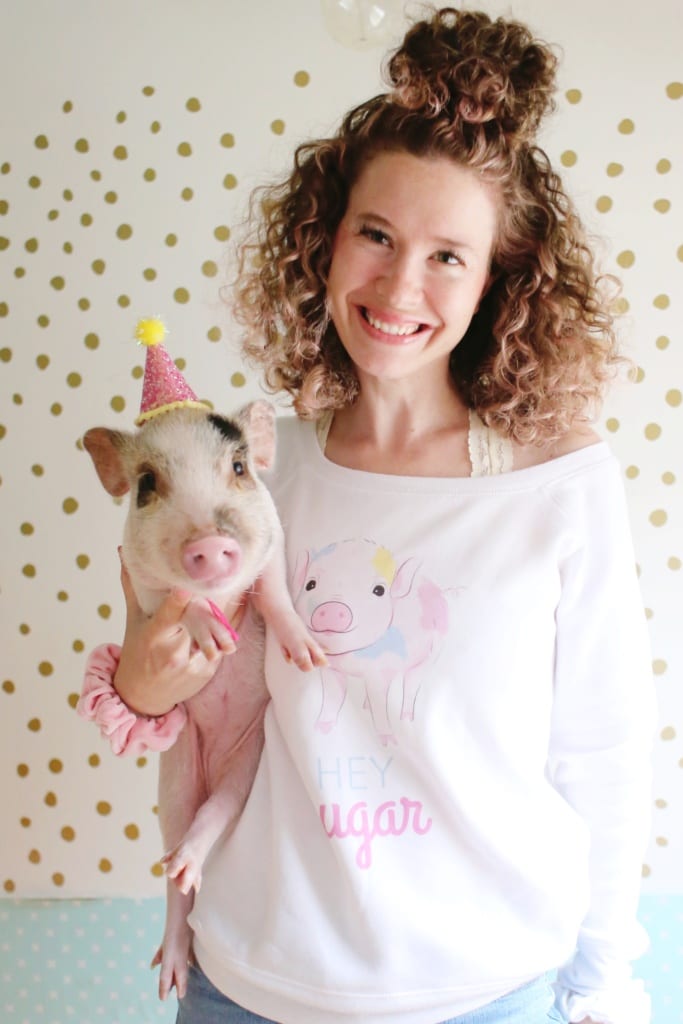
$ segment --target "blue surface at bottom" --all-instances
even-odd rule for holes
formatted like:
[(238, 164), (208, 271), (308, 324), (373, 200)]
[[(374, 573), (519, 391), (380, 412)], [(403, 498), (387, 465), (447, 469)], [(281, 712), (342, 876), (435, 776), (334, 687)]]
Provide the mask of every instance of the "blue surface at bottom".
[[(148, 967), (162, 935), (164, 919), (164, 899), (132, 900), (4, 900), (0, 901), (0, 1018), (4, 1024), (173, 1024), (175, 1017), (175, 997), (162, 1004), (157, 998), (157, 974)], [(636, 965), (636, 974), (644, 979), (653, 1003), (653, 1024), (683, 1024), (683, 894), (645, 897), (641, 901), (641, 919), (651, 937), (651, 949)]]

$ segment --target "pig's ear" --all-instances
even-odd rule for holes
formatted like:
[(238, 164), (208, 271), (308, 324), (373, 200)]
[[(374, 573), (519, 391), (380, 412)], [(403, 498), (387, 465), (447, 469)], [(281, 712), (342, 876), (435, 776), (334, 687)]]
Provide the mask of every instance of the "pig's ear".
[(256, 400), (245, 407), (238, 413), (236, 418), (246, 435), (251, 455), (257, 469), (266, 470), (272, 467), (275, 456), (275, 409), (270, 402), (263, 400)]
[(119, 449), (123, 439), (121, 433), (105, 428), (92, 428), (86, 432), (83, 438), (83, 445), (91, 456), (100, 480), (107, 492), (113, 496), (118, 497), (126, 494), (129, 489), (129, 484)]

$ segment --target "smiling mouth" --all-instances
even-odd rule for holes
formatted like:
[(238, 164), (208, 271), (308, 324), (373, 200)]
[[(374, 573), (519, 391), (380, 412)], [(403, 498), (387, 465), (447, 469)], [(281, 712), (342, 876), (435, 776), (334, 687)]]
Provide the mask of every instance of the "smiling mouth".
[(396, 322), (393, 323), (384, 321), (372, 313), (365, 307), (360, 307), (360, 311), (363, 318), (372, 328), (392, 337), (410, 337), (426, 329), (428, 325), (417, 322), (400, 323)]

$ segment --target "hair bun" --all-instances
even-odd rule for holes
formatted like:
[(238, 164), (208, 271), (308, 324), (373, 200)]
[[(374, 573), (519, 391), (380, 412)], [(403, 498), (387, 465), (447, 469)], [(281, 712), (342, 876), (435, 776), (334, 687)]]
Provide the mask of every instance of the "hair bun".
[(532, 141), (544, 114), (552, 108), (557, 59), (547, 45), (534, 39), (526, 25), (500, 18), (494, 21), (484, 13), (443, 8), (429, 20), (417, 22), (407, 33), (403, 42), (390, 59), (387, 68), (393, 101), (411, 110), (422, 111), (429, 118), (445, 117), (453, 123), (478, 125), (496, 122), (502, 135), (512, 144)]

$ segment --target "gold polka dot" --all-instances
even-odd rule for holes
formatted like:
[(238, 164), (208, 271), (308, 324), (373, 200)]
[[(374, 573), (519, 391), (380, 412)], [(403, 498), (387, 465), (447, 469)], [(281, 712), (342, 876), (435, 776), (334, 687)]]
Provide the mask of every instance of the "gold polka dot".
[(667, 561), (667, 566), (670, 570), (675, 571), (679, 571), (683, 563), (679, 557), (675, 556), (671, 556)]
[(104, 260), (100, 259), (97, 259), (92, 262), (91, 267), (94, 273), (100, 275), (104, 273), (106, 268), (106, 264)]
[(143, 87), (141, 91), (144, 95), (148, 97), (153, 95), (155, 90), (153, 86), (148, 85)]
[(666, 158), (662, 158), (657, 162), (656, 167), (657, 172), (661, 174), (669, 173), (672, 167), (671, 161)]
[(639, 475), (640, 471), (638, 467), (631, 465), (626, 469), (625, 474), (629, 479), (636, 479)]
[(615, 301), (612, 306), (612, 310), (615, 315), (624, 315), (628, 312), (630, 308), (630, 304), (626, 298), (622, 296)]
[(116, 233), (117, 237), (121, 240), (128, 240), (132, 236), (133, 232), (132, 227), (128, 224), (121, 224), (117, 229)]
[(75, 830), (70, 826), (64, 826), (61, 830), (61, 835), (64, 840), (68, 842), (72, 842), (76, 836)]
[(192, 149), (190, 143), (186, 142), (182, 142), (178, 145), (177, 150), (178, 154), (182, 157), (188, 157), (192, 155)]
[(60, 872), (55, 872), (52, 876), (53, 883), (56, 887), (60, 887), (64, 885), (65, 881), (65, 876)]
[(67, 514), (72, 514), (78, 510), (78, 503), (76, 499), (69, 497), (64, 500), (62, 505), (63, 511)]
[(193, 189), (189, 187), (182, 188), (181, 194), (182, 201), (192, 201), (194, 194)]
[(126, 405), (124, 396), (117, 395), (112, 397), (110, 401), (110, 406), (115, 412), (119, 413), (124, 410)]
[(87, 227), (91, 226), (93, 222), (93, 217), (89, 213), (85, 213), (80, 217), (80, 222), (82, 226)]
[[(14, 881), (10, 879), (6, 879), (3, 884), (4, 891), (10, 894), (14, 893), (16, 888)], [(163, 868), (161, 873), (163, 874)], [(161, 867), (161, 865), (158, 866)]]
[(29, 853), (28, 858), (29, 862), (34, 863), (32, 864), (37, 864), (41, 862), (41, 856), (40, 852), (36, 849), (32, 849)]
[(87, 153), (89, 150), (89, 145), (87, 139), (81, 138), (76, 141), (75, 146), (76, 151), (80, 153)]
[(653, 526), (660, 527), (666, 524), (668, 517), (666, 511), (661, 509), (657, 509), (650, 514), (649, 519)]
[(665, 673), (667, 669), (667, 664), (665, 660), (659, 659), (654, 659), (652, 667), (655, 675), (661, 675)]
[(228, 173), (230, 174), (226, 174), (223, 180), (223, 188), (230, 190), (236, 188), (238, 183), (236, 178), (234, 174)]
[(23, 535), (28, 536), (32, 535), (35, 531), (34, 525), (29, 522), (23, 522), (20, 527), (20, 531)]
[(99, 346), (100, 342), (99, 338), (97, 334), (91, 332), (86, 335), (84, 339), (84, 343), (87, 348), (91, 350), (96, 350)]
[(683, 95), (683, 82), (674, 81), (668, 84), (666, 88), (666, 94), (671, 99), (680, 99)]
[(72, 648), (75, 652), (80, 653), (84, 651), (85, 645), (83, 641), (78, 639), (73, 641)]
[(214, 277), (218, 274), (218, 269), (217, 265), (214, 261), (206, 260), (202, 265), (202, 272), (205, 276), (210, 277)]
[(657, 836), (655, 841), (658, 846), (663, 847), (668, 845), (668, 838), (661, 836)]
[(27, 828), (31, 826), (31, 819), (27, 817), (22, 816), (20, 819), (20, 823), (22, 827)]
[(37, 176), (31, 176), (28, 180), (28, 184), (30, 188), (36, 189), (40, 188), (42, 183), (40, 178)]
[(674, 473), (670, 471), (667, 471), (662, 474), (662, 482), (667, 485), (671, 485), (676, 482), (676, 478)]
[(619, 163), (615, 162), (610, 162), (607, 166), (606, 171), (607, 175), (611, 177), (616, 177), (622, 174), (624, 169), (623, 165)]
[(656, 340), (655, 345), (661, 350), (666, 349), (670, 343), (670, 339), (666, 336), (659, 336)]
[(661, 798), (659, 798), (655, 800), (655, 806), (660, 809), (665, 809), (668, 805), (667, 801)]
[(20, 763), (17, 767), (17, 774), (23, 778), (29, 775), (29, 766), (23, 763)]
[(608, 212), (611, 209), (613, 204), (613, 200), (609, 196), (603, 195), (598, 198), (596, 202), (596, 207), (599, 213), (604, 213)]
[(102, 858), (99, 862), (98, 866), (100, 871), (105, 874), (111, 872), (112, 868), (112, 863), (106, 858)]
[(153, 877), (159, 878), (163, 877), (165, 873), (163, 865), (158, 862), (151, 866), (150, 871)]
[(635, 125), (633, 121), (629, 118), (623, 118), (619, 123), (617, 127), (619, 133), (624, 134), (632, 134), (635, 129)]
[(93, 752), (88, 758), (88, 764), (92, 767), (99, 767), (101, 763), (101, 759), (99, 755)]
[(666, 741), (670, 741), (676, 739), (676, 729), (672, 726), (665, 726), (661, 731), (660, 736), (662, 740)]
[(49, 144), (47, 137), (43, 134), (36, 136), (34, 141), (34, 145), (39, 149), (44, 150), (48, 148)]
[(97, 610), (100, 617), (106, 620), (110, 618), (111, 614), (111, 607), (106, 604), (99, 605)]
[(2, 686), (3, 691), (8, 694), (13, 694), (16, 688), (14, 683), (10, 680), (4, 680)]
[(671, 202), (667, 199), (661, 198), (656, 200), (653, 205), (656, 211), (662, 213), (667, 213), (671, 207)]
[(578, 161), (578, 157), (575, 151), (571, 150), (566, 150), (560, 155), (560, 160), (563, 166), (567, 167), (571, 167), (575, 165)]
[(57, 598), (60, 602), (64, 602), (68, 601), (69, 597), (68, 593), (64, 590), (60, 590), (57, 594)]
[(90, 303), (89, 299), (85, 298), (80, 298), (77, 304), (79, 309), (83, 311), (87, 311), (90, 307)]
[(63, 764), (61, 760), (57, 758), (52, 758), (48, 763), (48, 767), (50, 771), (55, 774), (61, 773), (63, 769)]
[(127, 119), (127, 115), (126, 115), (125, 111), (119, 111), (116, 116), (116, 122), (120, 124), (124, 123)]
[(117, 299), (117, 304), (122, 308), (128, 308), (130, 305), (130, 298), (126, 295), (119, 295)]
[(82, 383), (82, 378), (80, 374), (76, 372), (70, 372), (66, 378), (68, 386), (75, 388), (80, 386)]
[(623, 268), (628, 268), (634, 265), (635, 259), (635, 254), (630, 250), (624, 250), (618, 254), (617, 259), (618, 265)]
[(681, 245), (677, 250), (677, 257), (679, 261), (683, 262), (683, 245)]
[(618, 419), (614, 418), (609, 418), (606, 422), (606, 426), (607, 430), (613, 433), (619, 430), (620, 424)]
[(30, 628), (27, 624), (23, 623), (19, 625), (19, 632), (23, 635), (27, 635), (31, 632)]
[(115, 204), (118, 200), (118, 196), (116, 192), (110, 190), (105, 193), (104, 198), (105, 202), (111, 205)]
[(274, 119), (271, 123), (270, 127), (272, 132), (277, 135), (281, 135), (284, 134), (285, 128), (285, 124), (283, 120), (279, 119)]
[(212, 342), (217, 342), (221, 340), (222, 334), (221, 330), (218, 326), (213, 326), (208, 330), (207, 335), (208, 340)]
[(38, 464), (34, 464), (31, 468), (32, 473), (36, 476), (41, 477), (44, 473), (44, 468)]
[(139, 827), (135, 824), (132, 823), (127, 825), (124, 829), (124, 835), (130, 840), (135, 840), (139, 838), (140, 832)]
[(658, 309), (667, 309), (670, 304), (670, 299), (668, 295), (664, 294), (660, 294), (655, 297), (653, 301), (653, 305)]
[(683, 399), (683, 395), (679, 389), (672, 389), (667, 392), (665, 397), (666, 401), (670, 406), (674, 407), (678, 407)]
[(231, 377), (231, 384), (233, 387), (240, 388), (246, 385), (246, 379), (243, 373), (239, 372), (234, 372)]
[(150, 131), (154, 134), (158, 134), (161, 130), (161, 125), (159, 121), (155, 119), (150, 125)]
[(223, 242), (227, 241), (230, 237), (230, 230), (226, 225), (221, 225), (216, 227), (214, 231), (214, 237), (219, 241)]
[(662, 430), (660, 425), (655, 423), (651, 423), (646, 426), (644, 433), (645, 433), (645, 437), (649, 440), (656, 440), (660, 437)]
[(113, 156), (118, 160), (122, 161), (128, 159), (128, 153), (127, 148), (123, 145), (117, 145), (113, 151)]
[(224, 133), (221, 137), (220, 142), (221, 146), (225, 148), (230, 148), (234, 147), (235, 143), (235, 139), (232, 133)]
[(50, 411), (52, 415), (57, 416), (61, 415), (63, 408), (61, 403), (53, 403), (50, 407)]
[(142, 768), (146, 766), (148, 762), (147, 758), (143, 756), (139, 756), (141, 757), (136, 758), (136, 763), (135, 761), (137, 767)]
[(100, 800), (96, 805), (97, 813), (103, 816), (110, 814), (112, 809), (111, 805), (108, 801)]
[(38, 732), (42, 727), (40, 719), (36, 718), (31, 718), (27, 724), (28, 729), (33, 732)]
[(195, 97), (192, 97), (187, 100), (186, 105), (186, 109), (191, 112), (197, 112), (201, 110), (201, 105), (199, 99)]
[(180, 304), (184, 304), (190, 301), (190, 293), (186, 288), (182, 287), (177, 287), (173, 293), (175, 301)]
[(30, 564), (23, 565), (22, 571), (23, 575), (29, 578), (34, 578), (36, 575), (36, 570), (34, 565)]
[(582, 91), (576, 88), (572, 88), (565, 92), (565, 96), (568, 102), (572, 104), (576, 104), (580, 102), (582, 98)]
[(168, 233), (165, 239), (165, 244), (170, 247), (172, 247), (176, 245), (178, 241), (177, 235), (172, 233)]
[(52, 675), (54, 670), (53, 665), (48, 661), (41, 661), (38, 666), (38, 670), (41, 675), (45, 677)]
[(143, 174), (143, 179), (148, 182), (152, 182), (156, 180), (157, 174), (156, 170), (152, 168), (147, 168)]
[(632, 379), (633, 379), (634, 383), (642, 383), (645, 378), (645, 372), (643, 368), (639, 366), (637, 366), (634, 371)]
[(133, 379), (138, 380), (143, 377), (144, 371), (141, 366), (136, 366), (131, 370), (131, 375)]
[(60, 276), (54, 276), (50, 281), (51, 286), (56, 290), (62, 290), (65, 286), (65, 279)]
[(310, 75), (307, 71), (303, 70), (298, 70), (294, 75), (293, 80), (295, 85), (299, 87), (303, 87), (307, 86), (310, 82)]

